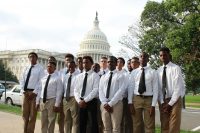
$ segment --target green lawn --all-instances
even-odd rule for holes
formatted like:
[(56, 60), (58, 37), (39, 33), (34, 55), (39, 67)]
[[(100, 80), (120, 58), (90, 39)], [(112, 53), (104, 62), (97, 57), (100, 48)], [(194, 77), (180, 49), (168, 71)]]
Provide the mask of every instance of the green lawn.
[(17, 106), (13, 106), (4, 104), (0, 104), (0, 111), (7, 112), (19, 115), (23, 114), (22, 113), (21, 107)]
[(186, 103), (199, 103), (200, 105), (200, 95), (194, 95), (196, 96), (190, 95), (186, 95), (185, 99)]

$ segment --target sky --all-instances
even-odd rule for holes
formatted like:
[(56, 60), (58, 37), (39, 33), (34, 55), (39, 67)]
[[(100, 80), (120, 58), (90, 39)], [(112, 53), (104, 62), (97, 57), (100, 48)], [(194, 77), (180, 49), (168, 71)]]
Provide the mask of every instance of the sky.
[[(66, 53), (70, 52), (76, 55), (79, 49), (79, 46), (85, 35), (88, 31), (92, 29), (95, 17), (96, 11), (98, 12), (99, 24), (100, 29), (104, 32), (111, 47), (110, 51), (115, 54), (119, 51), (121, 46), (119, 42), (118, 42), (122, 36), (127, 33), (128, 27), (129, 26), (138, 22), (147, 0), (0, 0), (0, 51), (7, 50), (41, 49), (48, 51)], [(155, 0), (160, 1), (162, 0)]]

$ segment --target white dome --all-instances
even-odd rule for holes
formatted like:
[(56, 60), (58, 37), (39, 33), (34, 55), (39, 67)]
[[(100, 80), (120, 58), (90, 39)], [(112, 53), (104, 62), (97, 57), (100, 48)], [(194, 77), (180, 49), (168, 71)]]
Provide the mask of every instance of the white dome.
[(91, 30), (87, 32), (87, 33), (84, 38), (84, 40), (95, 40), (93, 39), (98, 40), (99, 40), (107, 42), (107, 38), (105, 34), (98, 28), (95, 28)]
[(110, 46), (108, 42), (107, 43), (107, 38), (105, 34), (101, 31), (99, 27), (98, 15), (96, 12), (96, 16), (94, 21), (94, 25), (92, 29), (85, 34), (84, 38), (81, 42), (79, 52), (78, 51), (77, 56), (81, 56), (90, 55), (94, 60), (94, 62), (99, 62), (99, 61), (102, 56), (106, 56), (107, 57), (111, 55), (110, 50)]

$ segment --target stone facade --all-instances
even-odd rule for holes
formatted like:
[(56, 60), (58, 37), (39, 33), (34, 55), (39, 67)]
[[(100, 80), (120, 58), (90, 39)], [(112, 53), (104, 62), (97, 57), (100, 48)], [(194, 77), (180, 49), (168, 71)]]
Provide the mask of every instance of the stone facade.
[(57, 60), (57, 69), (59, 70), (63, 68), (64, 68), (64, 61), (65, 53), (58, 53), (50, 52), (39, 49), (31, 49), (27, 50), (11, 51), (10, 50), (4, 51), (0, 51), (0, 61), (2, 61), (5, 65), (9, 69), (16, 75), (19, 80), (24, 69), (27, 65), (29, 65), (28, 55), (30, 52), (34, 52), (38, 54), (38, 63), (40, 63), (45, 69), (47, 65), (47, 60), (49, 56), (54, 56)]

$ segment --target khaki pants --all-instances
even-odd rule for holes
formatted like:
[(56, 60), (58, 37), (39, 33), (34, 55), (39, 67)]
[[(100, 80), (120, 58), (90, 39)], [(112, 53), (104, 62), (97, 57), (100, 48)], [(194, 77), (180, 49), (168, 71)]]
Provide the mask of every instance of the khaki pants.
[(79, 125), (78, 127), (79, 123), (78, 110), (78, 105), (74, 97), (70, 98), (67, 102), (64, 97), (63, 102), (63, 111), (65, 116), (64, 123), (65, 129), (65, 133), (78, 133)]
[(40, 103), (41, 117), (41, 132), (44, 133), (54, 133), (55, 123), (56, 118), (56, 114), (53, 110), (53, 108), (55, 104), (55, 99), (50, 99), (45, 102), (47, 103), (42, 103), (42, 102)]
[[(32, 100), (28, 100), (28, 97), (24, 95), (23, 98), (22, 111), (22, 115), (24, 122), (24, 133), (34, 133), (36, 118), (37, 114), (36, 105), (36, 98), (35, 98)], [(32, 91), (28, 91), (25, 93), (33, 93)]]
[(123, 105), (122, 101), (119, 101), (118, 103), (113, 106), (113, 112), (111, 113), (107, 112), (104, 108), (104, 105), (101, 104), (102, 119), (104, 126), (104, 133), (120, 133), (121, 125), (122, 117), (123, 109)]
[[(145, 133), (154, 133), (155, 131), (155, 115), (150, 117), (150, 115), (149, 111), (151, 107), (152, 101), (152, 97), (146, 97), (134, 96), (134, 100), (133, 101), (135, 109), (135, 115), (133, 115), (134, 123), (134, 133), (141, 133), (144, 131), (141, 129), (145, 129)], [(143, 121), (144, 123), (144, 125), (143, 125)], [(146, 127), (142, 127), (144, 126), (145, 126)]]
[[(170, 114), (165, 113), (161, 111), (161, 107), (159, 103), (160, 109), (160, 114), (161, 128), (161, 132), (164, 133), (180, 133), (181, 117), (182, 103), (181, 96), (176, 103), (172, 106), (172, 110)], [(168, 99), (164, 101), (164, 104), (168, 104), (170, 100), (171, 99)]]

